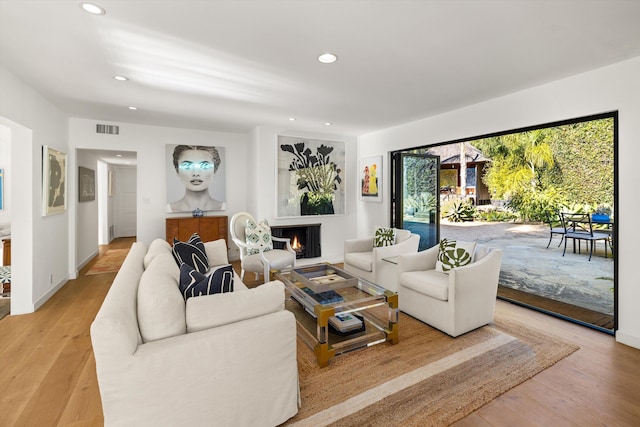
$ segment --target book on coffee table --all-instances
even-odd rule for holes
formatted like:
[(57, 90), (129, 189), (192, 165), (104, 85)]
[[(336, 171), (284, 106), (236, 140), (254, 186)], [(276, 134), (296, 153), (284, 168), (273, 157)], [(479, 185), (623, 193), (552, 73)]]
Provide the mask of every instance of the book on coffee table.
[(347, 332), (362, 329), (363, 321), (359, 318), (349, 313), (345, 314), (339, 314), (335, 316), (330, 317), (329, 320), (330, 325), (334, 327), (337, 331), (342, 332)]

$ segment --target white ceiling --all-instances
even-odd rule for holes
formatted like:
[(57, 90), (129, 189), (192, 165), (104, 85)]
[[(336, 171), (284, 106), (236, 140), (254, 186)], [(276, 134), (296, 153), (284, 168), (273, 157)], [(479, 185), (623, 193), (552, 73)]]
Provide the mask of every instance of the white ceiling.
[[(80, 9), (78, 1), (48, 0), (0, 0), (0, 64), (21, 78), (71, 116), (111, 122), (124, 122), (247, 133), (256, 126), (265, 125), (350, 135), (357, 135), (426, 117), (631, 58), (640, 55), (640, 1), (451, 0), (447, 1), (324, 1), (302, 0), (280, 1), (191, 1), (95, 0), (107, 10), (105, 16), (92, 16)], [(337, 53), (339, 60), (331, 65), (320, 64), (315, 57), (326, 51)], [(115, 82), (113, 75), (129, 76), (129, 82)]]

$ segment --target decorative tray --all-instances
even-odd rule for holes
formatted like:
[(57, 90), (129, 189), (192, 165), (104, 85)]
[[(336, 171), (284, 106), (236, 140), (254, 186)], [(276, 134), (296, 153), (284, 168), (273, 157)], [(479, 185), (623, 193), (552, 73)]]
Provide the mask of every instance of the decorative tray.
[(358, 279), (341, 270), (334, 267), (329, 264), (323, 264), (304, 267), (293, 268), (290, 274), (292, 279), (296, 280), (315, 293), (345, 288), (357, 285)]

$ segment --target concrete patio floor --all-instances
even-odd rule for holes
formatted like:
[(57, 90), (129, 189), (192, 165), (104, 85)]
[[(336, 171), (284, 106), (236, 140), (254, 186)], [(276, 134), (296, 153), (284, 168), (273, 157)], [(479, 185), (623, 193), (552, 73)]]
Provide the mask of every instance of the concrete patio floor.
[(476, 242), (503, 249), (503, 255), (500, 279), (500, 285), (527, 292), (610, 315), (613, 315), (613, 286), (614, 264), (610, 248), (608, 248), (608, 259), (604, 255), (604, 243), (598, 242), (590, 262), (588, 251), (583, 243), (581, 254), (572, 252), (572, 241), (568, 242), (566, 255), (562, 256), (564, 241), (559, 248), (560, 236), (555, 235), (548, 249), (546, 247), (549, 240), (549, 227), (545, 224), (496, 223), (482, 222), (452, 223), (442, 219), (440, 226), (441, 238), (449, 238)]

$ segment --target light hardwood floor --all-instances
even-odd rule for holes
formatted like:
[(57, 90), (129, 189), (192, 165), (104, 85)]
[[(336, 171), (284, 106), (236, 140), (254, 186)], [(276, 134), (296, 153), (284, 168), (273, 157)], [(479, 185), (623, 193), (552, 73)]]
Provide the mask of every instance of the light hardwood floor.
[[(0, 426), (102, 426), (102, 412), (89, 333), (90, 326), (116, 273), (86, 276), (89, 265), (82, 270), (78, 279), (70, 281), (34, 314), (10, 316), (0, 320)], [(511, 317), (579, 344), (580, 350), (529, 380), (514, 388), (455, 424), (459, 427), (470, 426), (640, 426), (640, 351), (618, 343), (610, 336), (498, 300), (497, 310)], [(109, 248), (129, 247), (132, 239), (117, 239)], [(247, 277), (248, 286), (254, 282)]]

